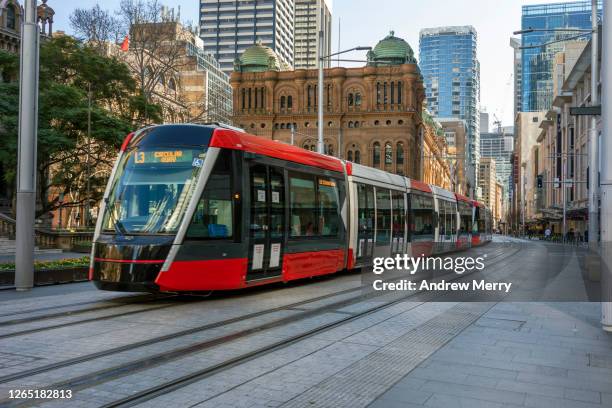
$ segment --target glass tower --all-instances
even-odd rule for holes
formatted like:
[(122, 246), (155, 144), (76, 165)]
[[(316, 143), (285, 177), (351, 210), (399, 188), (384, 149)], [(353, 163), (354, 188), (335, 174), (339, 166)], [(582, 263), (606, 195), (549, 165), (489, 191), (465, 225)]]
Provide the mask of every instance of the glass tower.
[(478, 113), (480, 68), (476, 55), (477, 43), (477, 33), (473, 26), (450, 26), (448, 27), (427, 28), (420, 31), (419, 52), (419, 64), (424, 81), (428, 109), (434, 117), (453, 117), (465, 120), (467, 125), (467, 142), (466, 161), (468, 168), (466, 173), (467, 180), (471, 188), (477, 186), (477, 172), (480, 154), (479, 131), (479, 111)]
[[(574, 31), (564, 31), (558, 29), (591, 29), (591, 0), (522, 6), (522, 16), (521, 29), (549, 30), (553, 29), (558, 30), (553, 32), (534, 31), (522, 34), (521, 46), (543, 45), (539, 48), (522, 48), (521, 112), (547, 111), (552, 106), (553, 82), (552, 77), (555, 54), (564, 50), (565, 42), (561, 41), (552, 43), (550, 42), (566, 39), (573, 41), (589, 40), (591, 35), (585, 35), (578, 38), (570, 38), (580, 34)], [(598, 12), (601, 17), (601, 2), (598, 1)]]

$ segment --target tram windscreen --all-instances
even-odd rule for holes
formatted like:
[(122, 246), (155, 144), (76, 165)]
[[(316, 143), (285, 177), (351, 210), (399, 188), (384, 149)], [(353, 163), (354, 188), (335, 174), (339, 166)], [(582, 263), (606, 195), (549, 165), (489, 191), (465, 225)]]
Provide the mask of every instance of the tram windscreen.
[(173, 233), (177, 231), (192, 196), (204, 162), (205, 150), (188, 148), (170, 148), (151, 147), (147, 148), (137, 148), (125, 153), (119, 164), (108, 200), (103, 222), (103, 229), (107, 232), (118, 231), (122, 233), (137, 234)]

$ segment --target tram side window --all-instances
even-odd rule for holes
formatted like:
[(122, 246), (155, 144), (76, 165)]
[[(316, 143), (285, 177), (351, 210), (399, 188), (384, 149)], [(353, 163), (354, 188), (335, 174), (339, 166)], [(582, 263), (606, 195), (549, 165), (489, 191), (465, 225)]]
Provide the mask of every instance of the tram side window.
[(231, 163), (230, 152), (226, 151), (219, 156), (206, 184), (205, 188), (199, 201), (187, 233), (187, 238), (208, 238), (206, 239), (232, 238), (233, 234), (233, 215), (231, 181)]
[(421, 194), (411, 193), (411, 208), (412, 230), (412, 235), (415, 236), (432, 235), (434, 230), (434, 212), (433, 197), (426, 196)]
[(290, 173), (289, 179), (290, 189), (290, 216), (291, 222), (290, 237), (316, 236), (337, 236), (339, 231), (339, 190), (337, 182), (333, 179), (296, 173)]
[(384, 189), (376, 188), (376, 215), (377, 219), (376, 230), (376, 245), (386, 245), (390, 243), (391, 227), (391, 209), (390, 190)]
[(290, 237), (312, 236), (317, 235), (316, 208), (316, 200), (315, 177), (308, 175), (290, 173), (289, 179), (290, 189), (290, 216), (291, 222)]
[(471, 207), (467, 204), (463, 202), (459, 202), (458, 206), (460, 214), (460, 234), (468, 234), (472, 232), (472, 211)]
[(392, 226), (393, 232), (393, 238), (403, 238), (404, 234), (405, 219), (404, 202), (404, 193), (397, 191), (392, 191), (393, 207), (393, 222)]
[(318, 230), (321, 236), (338, 236), (339, 218), (338, 212), (339, 196), (337, 183), (335, 180), (327, 178), (318, 178), (318, 190), (319, 228)]
[(374, 187), (359, 183), (357, 184), (358, 204), (358, 232), (361, 239), (366, 239), (369, 237), (371, 240), (374, 230), (374, 219), (375, 213), (373, 188)]

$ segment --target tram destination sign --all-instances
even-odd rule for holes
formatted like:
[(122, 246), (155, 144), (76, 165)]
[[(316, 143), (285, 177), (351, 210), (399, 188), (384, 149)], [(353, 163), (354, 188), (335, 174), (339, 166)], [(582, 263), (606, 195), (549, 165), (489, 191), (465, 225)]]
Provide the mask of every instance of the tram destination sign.
[(193, 158), (193, 151), (188, 149), (186, 150), (166, 150), (144, 151), (136, 151), (134, 158), (134, 164), (146, 164), (169, 163), (174, 163), (191, 162)]

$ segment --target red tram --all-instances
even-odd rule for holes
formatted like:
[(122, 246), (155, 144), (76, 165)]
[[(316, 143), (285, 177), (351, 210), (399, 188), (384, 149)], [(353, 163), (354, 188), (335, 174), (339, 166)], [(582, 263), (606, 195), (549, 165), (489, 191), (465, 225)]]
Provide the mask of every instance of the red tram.
[(437, 254), (481, 244), (491, 239), (491, 213), (483, 205), (467, 198), (421, 182), (248, 134), (228, 126), (183, 124), (152, 126), (127, 135), (106, 189), (94, 237), (89, 275), (99, 289), (112, 290), (166, 292), (223, 290), (316, 276), (370, 265), (373, 258), (406, 253), (416, 256)]

